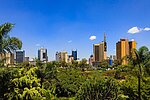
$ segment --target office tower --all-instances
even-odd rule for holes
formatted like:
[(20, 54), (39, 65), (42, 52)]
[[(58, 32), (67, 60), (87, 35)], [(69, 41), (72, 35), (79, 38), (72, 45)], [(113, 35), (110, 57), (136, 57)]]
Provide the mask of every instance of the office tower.
[(6, 54), (2, 53), (0, 54), (0, 58), (1, 60), (5, 59), (4, 62), (4, 64), (9, 65), (15, 64), (14, 63), (14, 54), (12, 53), (4, 53)]
[(94, 59), (93, 55), (91, 55), (89, 59), (89, 64), (92, 65), (93, 65)]
[(127, 64), (127, 60), (124, 59), (124, 57), (130, 54), (132, 49), (135, 48), (136, 48), (136, 42), (134, 41), (128, 41), (128, 39), (119, 39), (121, 40), (117, 42), (116, 45), (116, 52), (117, 60), (122, 61), (122, 64)]
[(106, 50), (106, 42), (101, 42), (100, 45), (100, 56), (99, 54), (100, 58), (100, 62), (102, 62), (102, 61), (107, 59)]
[(116, 60), (116, 55), (113, 55), (113, 58), (111, 59)]
[(124, 58), (124, 60), (121, 60), (126, 56), (129, 55), (129, 44), (128, 39), (119, 39), (121, 40), (117, 42), (116, 46), (116, 50), (117, 60), (119, 60), (121, 62), (122, 61), (122, 64), (127, 64), (127, 62)]
[(74, 60), (77, 60), (77, 50), (72, 50), (72, 55), (74, 58)]
[(25, 59), (25, 51), (23, 50), (17, 50), (16, 53), (16, 63), (23, 63)]
[(56, 56), (56, 61), (59, 61), (60, 57), (60, 56), (59, 52), (56, 52), (55, 58)]
[(113, 60), (116, 60), (116, 55), (110, 55), (110, 57), (109, 58)]
[(109, 65), (112, 66), (113, 65), (113, 61), (110, 57), (109, 59)]
[(56, 52), (56, 61), (63, 61), (67, 63), (68, 61), (68, 53), (65, 51), (61, 51), (63, 52)]
[(40, 48), (38, 51), (38, 59), (42, 62), (46, 63), (48, 60), (47, 51), (48, 50), (44, 48)]
[(104, 41), (102, 41), (102, 42), (98, 44), (94, 44), (93, 46), (94, 56), (94, 61), (97, 62), (103, 62), (101, 61), (106, 60), (107, 56), (106, 51), (107, 53), (107, 48), (106, 37), (104, 33)]
[(94, 56), (94, 60), (95, 62), (99, 62), (100, 60), (99, 54), (100, 55), (99, 51), (100, 53), (99, 48), (99, 44), (94, 44), (93, 46)]
[(129, 54), (131, 54), (132, 49), (136, 49), (136, 41), (135, 40), (131, 40), (130, 42), (129, 40)]

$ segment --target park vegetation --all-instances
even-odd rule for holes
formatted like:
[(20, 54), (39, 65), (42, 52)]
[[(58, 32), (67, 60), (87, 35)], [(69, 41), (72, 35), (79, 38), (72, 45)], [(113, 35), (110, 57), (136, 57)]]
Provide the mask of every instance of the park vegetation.
[[(76, 60), (71, 63), (59, 62), (54, 61), (45, 63), (43, 63), (38, 60), (36, 61), (36, 65), (32, 65), (27, 62), (13, 66), (5, 66), (3, 63), (3, 59), (1, 59), (0, 66), (0, 99), (9, 100), (67, 100), (150, 100), (150, 52), (148, 48), (143, 46), (137, 50), (132, 50), (132, 54), (124, 58), (129, 61), (127, 65), (121, 65), (121, 63), (115, 60), (113, 66), (111, 66), (105, 61), (99, 65), (94, 67), (87, 64), (84, 58), (79, 64)], [(9, 36), (8, 33), (14, 25), (10, 23), (6, 23), (0, 26), (0, 54), (7, 52), (11, 52), (17, 49), (21, 49), (23, 43), (18, 38)]]

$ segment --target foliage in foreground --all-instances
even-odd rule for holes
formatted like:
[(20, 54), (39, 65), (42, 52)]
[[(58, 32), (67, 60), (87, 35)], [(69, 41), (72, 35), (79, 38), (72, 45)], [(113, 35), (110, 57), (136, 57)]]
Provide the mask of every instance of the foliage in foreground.
[[(1, 73), (1, 80), (6, 83), (2, 84), (3, 86), (1, 86), (2, 89), (0, 97), (6, 99), (31, 99), (33, 100), (37, 99), (39, 100), (44, 99), (48, 99), (53, 98), (55, 97), (51, 94), (52, 92), (52, 90), (48, 90), (41, 87), (40, 80), (39, 78), (38, 80), (36, 73), (35, 73), (38, 68), (36, 67), (33, 67), (29, 68), (20, 68), (10, 71), (7, 72), (9, 73), (4, 73), (4, 75), (2, 70)], [(4, 85), (6, 87), (3, 87)], [(3, 77), (2, 75), (3, 73)], [(8, 76), (8, 80), (7, 78)]]
[[(127, 99), (131, 100), (134, 99), (138, 99), (137, 80), (136, 76), (134, 76), (126, 71), (127, 69), (121, 69), (119, 74), (117, 70), (111, 71), (101, 72), (97, 70), (83, 71), (79, 69), (67, 68), (60, 68), (51, 63), (47, 63), (49, 64), (43, 65), (40, 67), (29, 66), (18, 68), (0, 68), (0, 98), (7, 99), (30, 99), (34, 100), (49, 99), (47, 100), (54, 99), (58, 99), (69, 98), (81, 100), (90, 100), (94, 99), (103, 100), (110, 99), (108, 100), (124, 99), (122, 100)], [(149, 100), (150, 98), (150, 80), (149, 76), (145, 76), (144, 78), (143, 76), (143, 80), (141, 83), (141, 97), (145, 100)], [(121, 76), (125, 75), (124, 79), (116, 77), (116, 73), (119, 77), (121, 73), (122, 74)]]
[[(114, 66), (114, 70), (109, 70), (105, 71), (101, 69), (102, 70), (96, 70), (89, 67), (83, 60), (81, 64), (74, 63), (70, 64), (58, 62), (52, 62), (44, 64), (38, 61), (36, 66), (32, 66), (29, 64), (21, 64), (22, 67), (0, 67), (0, 99), (30, 99), (34, 100), (39, 99), (37, 100), (46, 99), (48, 100), (53, 99), (66, 99), (91, 100), (95, 99), (96, 100), (133, 100), (150, 100), (150, 63), (150, 53), (147, 48), (143, 47), (142, 50), (140, 47), (139, 51), (136, 51), (137, 55), (133, 54), (134, 55), (128, 57), (129, 65), (120, 65)], [(104, 62), (103, 68), (107, 67)]]
[(114, 81), (116, 80), (110, 79), (105, 79), (103, 78), (99, 80), (87, 80), (80, 88), (77, 94), (76, 95), (76, 99), (81, 100), (103, 100), (107, 99), (108, 100), (108, 99), (115, 100), (118, 98), (119, 88), (118, 90), (117, 82)]

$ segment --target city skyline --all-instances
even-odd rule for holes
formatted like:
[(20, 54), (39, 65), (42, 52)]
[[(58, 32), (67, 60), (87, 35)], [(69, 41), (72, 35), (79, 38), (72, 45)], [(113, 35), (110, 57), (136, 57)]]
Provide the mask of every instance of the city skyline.
[(149, 21), (150, 13), (150, 1), (146, 0), (128, 0), (124, 1), (120, 0), (116, 1), (112, 0), (111, 1), (101, 0), (100, 1), (96, 0), (92, 1), (93, 0), (84, 0), (78, 1), (80, 0), (76, 0), (67, 1), (69, 0), (61, 1), (57, 2), (52, 0), (43, 2), (39, 0), (40, 1), (32, 0), (33, 1), (25, 0), (27, 1), (19, 0), (14, 0), (13, 2), (9, 2), (6, 0), (1, 0), (0, 8), (0, 25), (6, 22), (10, 22), (15, 24), (15, 26), (10, 33), (11, 36), (15, 36), (21, 39), (23, 43), (23, 47), (22, 49), (26, 51), (26, 56), (29, 56), (31, 58), (37, 57), (37, 50), (41, 47), (47, 48), (49, 60), (55, 60), (55, 51), (61, 51), (66, 50), (70, 55), (72, 49), (78, 49), (78, 54), (80, 59), (84, 58), (88, 59), (93, 52), (93, 44), (101, 42), (103, 39), (103, 34), (105, 31), (107, 38), (107, 42), (108, 48), (107, 52), (108, 56), (111, 55), (116, 54), (116, 42), (120, 40), (120, 38), (126, 38), (130, 40), (135, 39), (137, 43), (137, 49), (144, 45), (150, 48), (149, 34), (150, 32), (150, 19)]

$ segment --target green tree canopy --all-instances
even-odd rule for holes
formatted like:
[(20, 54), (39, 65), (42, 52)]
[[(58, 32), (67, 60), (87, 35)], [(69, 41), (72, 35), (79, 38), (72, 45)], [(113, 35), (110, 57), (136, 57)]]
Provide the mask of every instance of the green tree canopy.
[(22, 45), (21, 39), (20, 41), (18, 38), (14, 37), (10, 37), (8, 33), (9, 33), (14, 26), (14, 24), (8, 23), (4, 23), (6, 24), (2, 24), (0, 27), (0, 53), (4, 53), (7, 52), (11, 53), (14, 51), (12, 50), (21, 49)]

